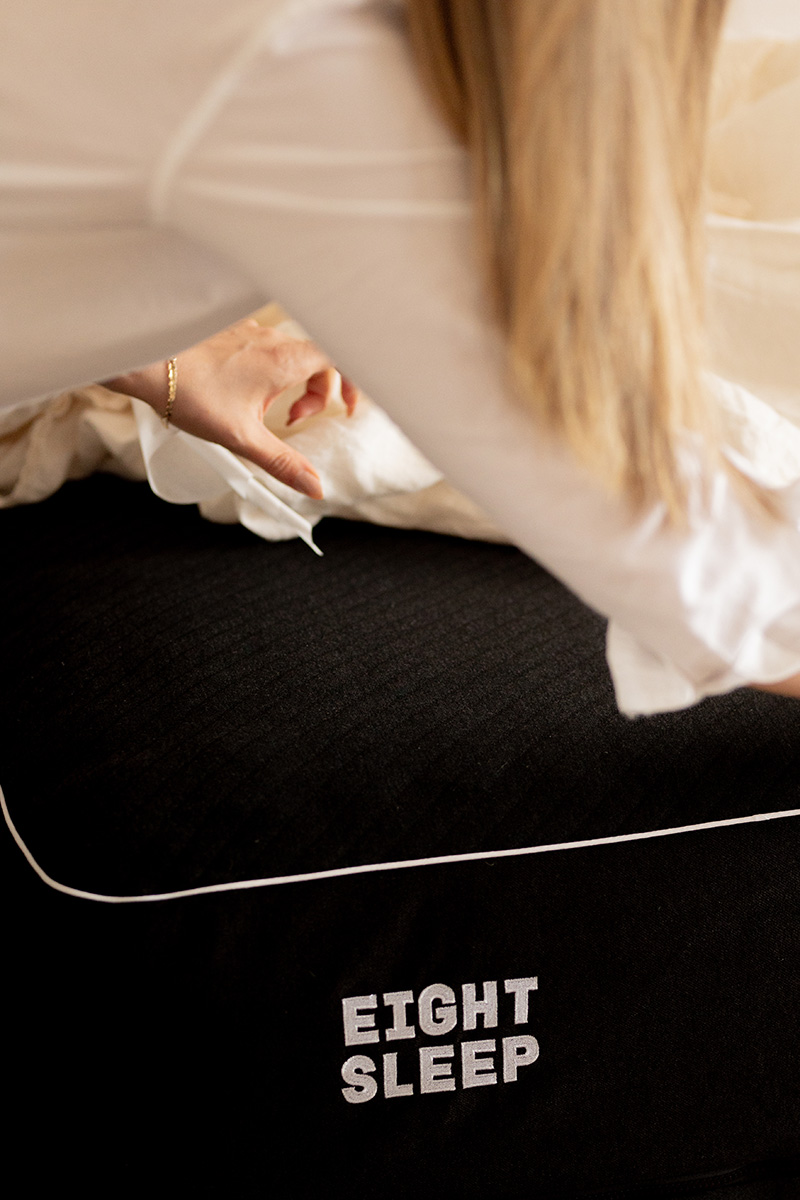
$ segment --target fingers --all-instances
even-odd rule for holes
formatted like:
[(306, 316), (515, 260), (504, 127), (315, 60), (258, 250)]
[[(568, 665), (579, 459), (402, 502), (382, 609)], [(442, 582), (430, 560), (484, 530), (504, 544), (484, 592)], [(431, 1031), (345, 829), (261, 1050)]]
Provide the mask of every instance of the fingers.
[(178, 401), (171, 418), (178, 427), (194, 435), (221, 444), (256, 465), (291, 488), (316, 500), (323, 497), (321, 482), (312, 465), (297, 450), (270, 432), (263, 424), (264, 413), (273, 400), (289, 387), (305, 386), (304, 394), (290, 407), (289, 424), (322, 412), (331, 398), (341, 396), (349, 415), (353, 410), (358, 392), (348, 381), (342, 381), (327, 357), (312, 341), (295, 338), (247, 317), (182, 354)]
[(358, 400), (359, 394), (358, 388), (346, 377), (342, 375), (341, 380), (341, 391), (342, 399), (346, 407), (348, 416), (352, 416)]
[(319, 414), (334, 396), (341, 396), (348, 415), (352, 416), (359, 395), (357, 387), (335, 370), (326, 354), (312, 341), (293, 337), (273, 327), (260, 325), (254, 318), (247, 318), (229, 327), (226, 333), (243, 338), (247, 346), (256, 346), (268, 359), (273, 386), (266, 398), (267, 406), (279, 391), (306, 380), (306, 392), (291, 407), (287, 424)]
[(297, 339), (270, 328), (260, 327), (247, 336), (253, 339), (250, 345), (256, 347), (263, 357), (265, 373), (272, 380), (274, 393), (298, 384), (318, 375), (325, 375), (331, 368), (330, 360), (313, 342)]
[(326, 407), (326, 401), (324, 397), (307, 392), (291, 405), (286, 424), (290, 426), (299, 421), (318, 414)]
[(295, 336), (275, 327), (261, 324), (254, 318), (244, 318), (199, 345), (212, 348), (221, 357), (227, 359), (236, 358), (239, 370), (245, 362), (256, 370), (262, 369), (270, 399), (287, 387), (294, 386), (331, 367), (330, 359), (314, 342)]
[(330, 399), (339, 394), (345, 406), (348, 416), (352, 415), (358, 399), (358, 389), (348, 380), (331, 367), (314, 375), (308, 380), (305, 394), (294, 402), (290, 408), (287, 423), (291, 425), (298, 421), (318, 414), (324, 410)]
[(314, 499), (323, 499), (323, 491), (320, 479), (310, 462), (296, 450), (270, 432), (258, 421), (251, 436), (246, 442), (240, 442), (232, 449), (258, 466), (275, 478), (297, 491)]
[(307, 380), (305, 393), (293, 403), (289, 411), (287, 424), (291, 425), (297, 421), (315, 415), (324, 410), (328, 402), (338, 391), (338, 373), (331, 367), (314, 374)]

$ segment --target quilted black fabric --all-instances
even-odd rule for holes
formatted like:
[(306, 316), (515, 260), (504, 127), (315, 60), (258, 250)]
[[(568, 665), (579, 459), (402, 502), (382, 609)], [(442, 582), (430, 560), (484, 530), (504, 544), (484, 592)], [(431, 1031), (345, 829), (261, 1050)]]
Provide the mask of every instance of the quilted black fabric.
[(240, 527), (211, 526), (191, 508), (164, 505), (144, 486), (98, 477), (67, 489), (46, 503), (3, 514), (4, 576), (0, 625), (3, 641), (2, 784), (25, 837), (33, 828), (40, 860), (57, 878), (97, 892), (160, 891), (230, 880), (400, 859), (600, 837), (792, 808), (800, 792), (796, 769), (800, 740), (796, 707), (778, 698), (741, 691), (682, 713), (632, 722), (617, 714), (603, 656), (604, 624), (535, 563), (512, 549), (330, 520), (319, 527), (320, 560), (301, 543), (265, 544)]
[[(376, 1194), (389, 1197), (724, 1195), (734, 1200), (800, 1196), (800, 1118), (797, 943), (799, 823), (787, 818), (611, 844), (378, 871), (144, 904), (110, 905), (59, 894), (39, 882), (7, 834), (2, 841), (11, 1036), (27, 1049), (9, 1075), (16, 1117), (9, 1154), (37, 1155), (37, 1171), (48, 1184), (114, 1194), (124, 1187), (225, 1196)], [(267, 546), (238, 527), (218, 527), (153, 497), (147, 487), (101, 477), (68, 486), (48, 502), (3, 514), (1, 782), (12, 819), (37, 861), (56, 881), (87, 892), (124, 896), (435, 856), (493, 852), (637, 833), (799, 808), (800, 722), (795, 704), (744, 690), (679, 714), (631, 722), (617, 714), (603, 658), (603, 624), (542, 569), (512, 549), (332, 521), (319, 527), (320, 561), (298, 542)], [(451, 1009), (438, 1002), (443, 1031), (425, 1032), (425, 994), (436, 983), (453, 992)], [(408, 993), (409, 1035), (390, 1039), (394, 993)], [(467, 994), (489, 996), (497, 984), (497, 1013), (469, 1022)], [(361, 998), (355, 1043), (348, 1045), (342, 1002)], [(506, 981), (531, 979), (523, 1022)], [(423, 1065), (436, 1052), (441, 1089), (425, 1090)], [(528, 1055), (514, 1079), (504, 1079), (504, 1053)], [(482, 1054), (480, 1085), (463, 1064)]]

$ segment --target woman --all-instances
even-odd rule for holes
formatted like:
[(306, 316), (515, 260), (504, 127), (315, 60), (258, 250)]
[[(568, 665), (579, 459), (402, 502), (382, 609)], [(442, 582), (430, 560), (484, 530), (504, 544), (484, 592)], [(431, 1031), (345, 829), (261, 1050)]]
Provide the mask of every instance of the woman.
[[(257, 382), (264, 336), (242, 326), (187, 353), (184, 348), (273, 295), (303, 322), (340, 368), (379, 402), (426, 454), (515, 540), (612, 621), (609, 654), (620, 706), (629, 713), (675, 708), (749, 682), (796, 695), (800, 665), (800, 539), (795, 522), (723, 459), (701, 368), (698, 225), (709, 80), (725, 0), (547, 0), (509, 5), (477, 0), (372, 4), (351, 0), (239, 0), (222, 8), (213, 0), (60, 6), (53, 0), (14, 1), (7, 9), (1, 74), (12, 102), (3, 215), (7, 336), (6, 404), (102, 377), (146, 401), (178, 426), (226, 445), (312, 495), (314, 469), (264, 440), (259, 423), (265, 397)], [(476, 191), (480, 254), (471, 227), (470, 186)], [(312, 354), (295, 378), (328, 366)], [(174, 395), (164, 360), (178, 355)]]

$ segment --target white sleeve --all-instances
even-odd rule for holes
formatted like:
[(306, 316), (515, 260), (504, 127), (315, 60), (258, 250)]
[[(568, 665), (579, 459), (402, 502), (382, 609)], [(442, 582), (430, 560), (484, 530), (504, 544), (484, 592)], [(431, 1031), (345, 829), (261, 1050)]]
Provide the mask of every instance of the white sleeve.
[[(795, 517), (769, 523), (744, 508), (725, 471), (703, 480), (691, 442), (685, 448), (687, 469), (694, 472), (688, 529), (671, 532), (658, 505), (632, 521), (557, 444), (537, 431), (502, 389), (502, 353), (488, 322), (471, 245), (465, 161), (420, 95), (402, 30), (384, 7), (298, 5), (293, 18), (276, 25), (236, 78), (210, 93), (173, 142), (156, 196), (159, 220), (228, 255), (298, 319), (452, 482), (485, 509), (509, 536), (612, 622), (610, 650), (620, 706), (629, 714), (678, 707), (751, 681), (775, 681), (800, 669), (800, 535)], [(790, 515), (798, 505), (793, 487), (786, 485)]]

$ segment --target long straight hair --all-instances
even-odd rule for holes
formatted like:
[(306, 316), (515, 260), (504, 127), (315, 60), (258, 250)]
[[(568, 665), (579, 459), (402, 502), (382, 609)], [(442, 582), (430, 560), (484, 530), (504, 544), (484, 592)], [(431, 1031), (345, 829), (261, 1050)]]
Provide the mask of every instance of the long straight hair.
[(702, 213), (705, 147), (712, 68), (727, 0), (406, 0), (417, 66), (448, 122), (471, 151), (480, 241), (497, 316), (506, 338), (515, 388), (543, 425), (559, 434), (614, 492), (624, 494), (635, 508), (659, 499), (673, 521), (686, 516), (686, 486), (678, 446), (686, 430), (699, 433), (709, 459), (716, 461), (718, 436), (704, 381)]

